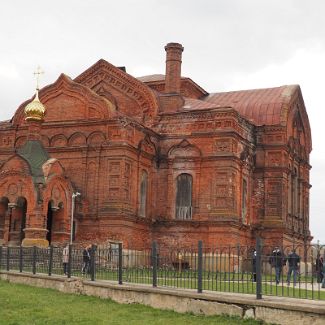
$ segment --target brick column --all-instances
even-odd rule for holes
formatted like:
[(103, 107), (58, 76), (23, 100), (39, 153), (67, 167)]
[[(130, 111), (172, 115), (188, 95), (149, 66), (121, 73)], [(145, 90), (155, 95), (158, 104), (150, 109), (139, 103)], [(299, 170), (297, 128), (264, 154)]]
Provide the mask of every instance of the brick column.
[(46, 216), (43, 215), (41, 211), (37, 210), (29, 214), (26, 218), (28, 217), (28, 223), (26, 223), (26, 228), (24, 229), (25, 235), (25, 237), (22, 242), (22, 246), (31, 246), (44, 247), (48, 247), (49, 243), (46, 237), (48, 231), (46, 228)]
[(12, 211), (16, 206), (16, 204), (14, 203), (8, 203), (8, 208), (5, 215), (4, 227), (4, 231), (3, 242), (4, 244), (8, 244), (10, 239), (10, 231)]

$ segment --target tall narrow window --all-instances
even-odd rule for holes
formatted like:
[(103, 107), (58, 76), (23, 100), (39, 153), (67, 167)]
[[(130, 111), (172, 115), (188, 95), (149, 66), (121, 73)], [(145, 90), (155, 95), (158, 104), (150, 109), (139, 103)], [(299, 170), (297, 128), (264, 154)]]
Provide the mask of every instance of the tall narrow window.
[(176, 183), (177, 181), (176, 204), (176, 219), (178, 219), (187, 220), (192, 218), (192, 176), (188, 174), (182, 174), (177, 177)]
[(242, 222), (245, 223), (246, 223), (247, 205), (247, 182), (244, 178), (243, 180), (242, 189)]
[(146, 215), (147, 195), (148, 179), (148, 175), (146, 171), (143, 171), (141, 176), (140, 191), (140, 201), (139, 214), (141, 217), (145, 217)]

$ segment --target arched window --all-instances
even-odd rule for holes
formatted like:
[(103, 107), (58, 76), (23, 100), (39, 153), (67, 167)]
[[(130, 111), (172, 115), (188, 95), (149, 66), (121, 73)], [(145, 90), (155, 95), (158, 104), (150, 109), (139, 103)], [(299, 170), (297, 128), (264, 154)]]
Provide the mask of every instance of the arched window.
[(148, 175), (146, 171), (143, 171), (141, 176), (140, 191), (140, 199), (139, 204), (140, 202), (139, 210), (139, 214), (141, 217), (145, 217), (146, 215), (147, 196), (148, 179)]
[(177, 184), (176, 183), (177, 188), (176, 193), (176, 219), (180, 219), (184, 220), (191, 219), (192, 217), (192, 176), (188, 174), (180, 174), (177, 178), (176, 180)]

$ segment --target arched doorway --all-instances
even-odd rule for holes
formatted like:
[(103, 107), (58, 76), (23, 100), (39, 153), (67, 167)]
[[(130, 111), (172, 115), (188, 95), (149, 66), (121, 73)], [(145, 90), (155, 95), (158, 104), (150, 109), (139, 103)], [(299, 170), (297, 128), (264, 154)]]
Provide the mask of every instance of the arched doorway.
[(66, 227), (64, 217), (65, 217), (65, 213), (64, 204), (61, 202), (56, 206), (52, 199), (48, 204), (47, 215), (47, 235), (46, 239), (48, 240), (49, 244), (54, 243), (59, 243), (63, 241), (64, 234)]
[(11, 217), (9, 229), (10, 233), (9, 234), (9, 239), (10, 243), (16, 245), (20, 245), (22, 241), (25, 237), (25, 233), (24, 230), (26, 226), (27, 201), (25, 197), (18, 197), (18, 198), (14, 207), (12, 208), (11, 213)]
[(3, 244), (4, 240), (5, 226), (5, 221), (7, 213), (8, 207), (8, 202), (9, 202), (8, 198), (4, 197), (3, 196), (0, 200), (0, 244)]

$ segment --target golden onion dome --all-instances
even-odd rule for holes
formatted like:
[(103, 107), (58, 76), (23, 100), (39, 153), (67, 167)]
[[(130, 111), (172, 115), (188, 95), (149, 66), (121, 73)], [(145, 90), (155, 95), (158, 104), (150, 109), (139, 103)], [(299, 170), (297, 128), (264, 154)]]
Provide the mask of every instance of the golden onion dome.
[(25, 114), (25, 120), (28, 121), (30, 120), (41, 121), (44, 119), (46, 109), (44, 105), (40, 102), (38, 95), (38, 90), (37, 90), (34, 98), (32, 102), (31, 102), (26, 106), (24, 110)]

